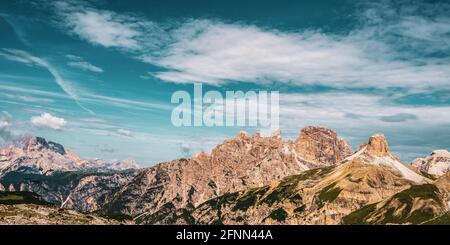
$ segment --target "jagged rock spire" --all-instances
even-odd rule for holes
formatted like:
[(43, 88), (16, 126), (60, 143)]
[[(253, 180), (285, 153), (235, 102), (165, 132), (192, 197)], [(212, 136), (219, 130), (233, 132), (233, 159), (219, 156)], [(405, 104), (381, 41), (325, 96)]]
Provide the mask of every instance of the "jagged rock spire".
[(371, 136), (367, 145), (367, 149), (369, 152), (378, 156), (387, 156), (391, 155), (387, 141), (384, 135), (379, 133)]

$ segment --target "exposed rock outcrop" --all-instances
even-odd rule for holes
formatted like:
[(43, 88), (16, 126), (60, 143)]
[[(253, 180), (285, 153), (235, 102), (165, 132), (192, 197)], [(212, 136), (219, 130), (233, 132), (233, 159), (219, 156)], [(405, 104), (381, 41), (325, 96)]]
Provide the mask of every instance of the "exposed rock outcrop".
[(390, 150), (388, 146), (387, 140), (383, 134), (376, 134), (372, 136), (371, 136), (368, 143), (364, 146), (367, 147), (367, 151), (376, 156), (383, 157), (387, 156), (388, 157), (393, 157)]
[[(176, 219), (175, 223), (185, 223), (191, 219), (197, 224), (338, 224), (342, 222), (342, 218), (367, 205), (380, 202), (389, 198), (396, 194), (416, 185), (430, 180), (418, 175), (398, 161), (389, 150), (387, 142), (383, 135), (378, 134), (370, 138), (368, 144), (362, 146), (360, 150), (351, 156), (346, 158), (342, 163), (334, 166), (319, 168), (283, 178), (281, 181), (264, 186), (237, 192), (230, 192), (199, 205), (192, 211)], [(157, 223), (163, 223), (168, 220), (158, 218), (159, 212), (145, 217), (138, 217), (137, 222), (157, 221)], [(443, 209), (439, 209), (434, 215), (442, 214)], [(183, 213), (180, 208), (175, 213)], [(166, 215), (173, 218), (174, 216)]]
[(445, 174), (450, 172), (450, 153), (446, 150), (436, 150), (431, 153), (431, 155), (425, 158), (418, 158), (412, 161), (411, 165), (416, 167), (421, 171), (425, 172), (432, 175), (441, 176)]
[(401, 162), (400, 162), (398, 158), (392, 154), (388, 146), (387, 140), (383, 134), (376, 134), (371, 136), (368, 143), (360, 146), (360, 149), (354, 154), (343, 161), (344, 163), (350, 161), (355, 161), (366, 164), (370, 164), (390, 168), (391, 170), (409, 180), (413, 181), (417, 183), (428, 183), (431, 181), (429, 179), (415, 172), (407, 166)]
[(278, 181), (287, 176), (300, 173), (309, 169), (336, 164), (351, 152), (350, 148), (343, 140), (339, 139), (334, 131), (319, 127), (308, 127), (303, 130), (296, 142), (284, 141), (278, 132), (269, 137), (264, 137), (258, 133), (252, 136), (242, 132), (234, 138), (226, 140), (212, 150), (210, 154), (204, 153), (194, 155), (192, 159), (182, 159), (160, 164), (144, 170), (129, 184), (125, 186), (115, 194), (105, 212), (111, 215), (124, 214), (134, 217), (142, 217), (157, 212), (163, 205), (170, 204), (177, 208), (193, 208), (209, 199), (228, 193), (269, 184), (274, 181)]
[(336, 164), (352, 154), (352, 150), (348, 143), (344, 140), (338, 137), (336, 132), (330, 129), (322, 127), (317, 127), (309, 126), (302, 129), (300, 134), (295, 143), (295, 148), (298, 154), (308, 161), (319, 163), (327, 166)]

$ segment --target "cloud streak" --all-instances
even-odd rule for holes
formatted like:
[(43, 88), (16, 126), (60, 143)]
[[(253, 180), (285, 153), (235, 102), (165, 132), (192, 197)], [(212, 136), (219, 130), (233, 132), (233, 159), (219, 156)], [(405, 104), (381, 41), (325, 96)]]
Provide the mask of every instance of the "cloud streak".
[(70, 61), (72, 62), (68, 62), (67, 64), (72, 67), (78, 68), (83, 70), (88, 71), (99, 73), (103, 73), (104, 71), (102, 68), (95, 66), (87, 62), (83, 61)]
[(56, 68), (51, 65), (45, 60), (41, 58), (32, 55), (25, 51), (21, 50), (13, 49), (9, 49), (3, 48), (0, 52), (0, 56), (12, 61), (23, 63), (29, 65), (34, 65), (45, 68), (53, 77), (55, 81), (63, 91), (73, 99), (77, 104), (80, 107), (91, 114), (95, 113), (82, 105), (79, 101), (79, 97), (76, 92), (76, 91), (71, 84), (64, 80)]
[(77, 68), (85, 71), (89, 71), (98, 73), (102, 73), (105, 71), (100, 67), (96, 66), (86, 61), (81, 57), (69, 54), (65, 56), (70, 60), (67, 64), (69, 66)]

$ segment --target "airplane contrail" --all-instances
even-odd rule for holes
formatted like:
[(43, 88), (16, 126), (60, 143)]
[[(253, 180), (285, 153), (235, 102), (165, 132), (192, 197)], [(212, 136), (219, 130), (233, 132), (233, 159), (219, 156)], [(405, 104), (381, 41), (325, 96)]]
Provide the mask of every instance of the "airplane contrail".
[(79, 102), (79, 98), (74, 89), (71, 85), (64, 80), (56, 69), (45, 60), (41, 58), (32, 55), (25, 51), (16, 49), (10, 49), (2, 48), (3, 52), (0, 52), (0, 56), (13, 61), (30, 64), (34, 64), (44, 68), (48, 70), (53, 77), (55, 81), (62, 90), (74, 100), (79, 107), (91, 114), (96, 114), (92, 110), (88, 109)]

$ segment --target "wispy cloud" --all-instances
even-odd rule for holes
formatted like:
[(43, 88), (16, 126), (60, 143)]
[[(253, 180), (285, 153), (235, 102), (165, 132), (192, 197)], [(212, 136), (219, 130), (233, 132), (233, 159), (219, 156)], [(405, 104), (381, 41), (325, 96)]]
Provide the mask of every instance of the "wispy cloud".
[(98, 73), (102, 73), (105, 71), (100, 67), (96, 66), (86, 61), (81, 57), (69, 54), (65, 56), (70, 60), (67, 64), (69, 66), (77, 68), (82, 70), (94, 72)]
[(133, 135), (131, 131), (126, 129), (118, 129), (117, 132), (119, 135), (127, 137), (133, 137)]
[(72, 67), (78, 68), (83, 70), (88, 71), (99, 73), (103, 73), (104, 71), (102, 68), (95, 66), (87, 62), (83, 61), (70, 61), (72, 62), (68, 62), (67, 64)]
[(45, 68), (52, 75), (56, 82), (62, 90), (72, 98), (81, 108), (90, 113), (94, 114), (93, 112), (82, 105), (79, 101), (79, 97), (77, 94), (76, 90), (70, 83), (63, 79), (58, 70), (45, 60), (39, 57), (34, 56), (23, 50), (11, 49), (7, 49), (3, 48), (0, 52), (0, 56), (12, 61), (19, 62), (29, 65), (34, 65)]
[(96, 9), (85, 3), (64, 2), (60, 1), (53, 4), (57, 14), (65, 20), (62, 25), (69, 29), (71, 33), (95, 45), (100, 45), (106, 47), (112, 47), (132, 51), (140, 50), (153, 44), (145, 42), (149, 36), (157, 37), (157, 33), (148, 33), (159, 31), (160, 27), (152, 22), (146, 20), (135, 16), (118, 14), (112, 11), (102, 10)]
[(207, 21), (194, 21), (184, 25), (174, 33), (175, 41), (160, 58), (149, 57), (142, 58), (150, 63), (157, 64), (168, 69), (155, 75), (163, 80), (181, 83), (200, 81), (212, 84), (222, 84), (231, 81), (241, 81), (257, 83), (281, 82), (300, 86), (305, 85), (321, 85), (333, 87), (350, 87), (355, 88), (372, 87), (385, 89), (391, 87), (398, 87), (410, 89), (439, 88), (449, 84), (450, 66), (447, 61), (437, 58), (422, 59), (419, 65), (416, 60), (409, 60), (399, 59), (397, 51), (382, 40), (369, 35), (372, 30), (363, 29), (346, 36), (334, 36), (312, 31), (293, 33), (262, 29), (258, 27)]
[[(445, 11), (434, 11), (438, 9), (450, 9), (448, 5), (442, 4), (428, 5), (403, 9), (387, 8), (377, 4), (364, 6), (365, 10), (361, 10), (361, 25), (346, 34), (336, 34), (324, 33), (318, 30), (281, 31), (276, 29), (246, 24), (207, 20), (189, 20), (182, 23), (155, 23), (138, 16), (121, 14), (110, 11), (97, 9), (85, 4), (70, 4), (59, 2), (55, 5), (60, 17), (64, 18), (68, 31), (93, 44), (125, 50), (141, 60), (166, 69), (152, 75), (162, 80), (177, 83), (201, 82), (218, 85), (234, 81), (267, 84), (273, 82), (285, 83), (296, 86), (315, 85), (344, 88), (364, 88), (371, 87), (385, 89), (394, 87), (412, 90), (438, 89), (449, 84), (450, 70), (450, 63), (447, 59), (437, 56), (423, 56), (419, 59), (412, 59), (417, 52), (425, 52), (448, 51), (450, 18), (445, 15)], [(420, 7), (439, 14), (435, 17), (424, 14)]]
[[(47, 104), (52, 103), (55, 101), (52, 99), (47, 98), (43, 98), (27, 95), (22, 95), (12, 94), (0, 92), (0, 94), (3, 98), (7, 98), (13, 100), (19, 100), (24, 102), (37, 103), (45, 103)], [(1, 91), (1, 87), (0, 89)]]

